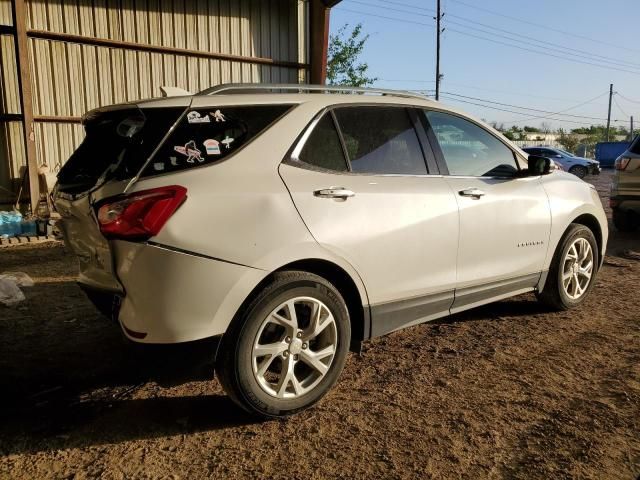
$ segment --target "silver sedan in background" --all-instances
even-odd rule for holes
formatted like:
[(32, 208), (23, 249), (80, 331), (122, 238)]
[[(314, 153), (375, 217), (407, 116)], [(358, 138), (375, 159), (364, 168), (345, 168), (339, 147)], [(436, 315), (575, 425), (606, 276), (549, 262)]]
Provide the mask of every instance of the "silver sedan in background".
[(566, 151), (560, 149), (548, 147), (527, 147), (522, 149), (529, 154), (550, 158), (556, 164), (561, 166), (564, 171), (567, 171), (583, 179), (587, 175), (598, 175), (601, 171), (599, 162), (595, 160), (582, 157), (578, 157)]

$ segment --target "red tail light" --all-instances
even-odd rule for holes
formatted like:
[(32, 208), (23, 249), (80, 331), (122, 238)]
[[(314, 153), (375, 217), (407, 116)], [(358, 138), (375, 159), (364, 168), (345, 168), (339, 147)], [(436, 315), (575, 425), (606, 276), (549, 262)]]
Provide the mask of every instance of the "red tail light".
[(101, 233), (108, 238), (115, 238), (144, 240), (158, 234), (166, 222), (186, 198), (187, 189), (181, 186), (168, 186), (133, 193), (131, 195), (109, 199), (99, 206), (97, 215)]
[(616, 170), (625, 170), (630, 162), (630, 158), (617, 158), (615, 161), (614, 166)]

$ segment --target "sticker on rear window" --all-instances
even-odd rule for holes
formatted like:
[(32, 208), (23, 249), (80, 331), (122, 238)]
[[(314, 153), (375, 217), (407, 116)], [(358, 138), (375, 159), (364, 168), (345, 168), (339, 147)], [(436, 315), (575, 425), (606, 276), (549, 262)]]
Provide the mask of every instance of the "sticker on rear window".
[[(210, 117), (206, 114), (203, 118), (198, 111), (192, 111), (187, 114), (187, 117), (188, 123), (210, 123)], [(216, 121), (218, 121), (217, 118)]]
[(195, 141), (191, 140), (183, 146), (174, 146), (174, 150), (179, 153), (183, 155), (187, 156), (187, 163), (194, 163), (195, 159), (201, 162), (205, 161), (201, 154), (202, 152), (198, 149), (197, 149)]
[(164, 162), (155, 162), (153, 165), (154, 170), (158, 171), (162, 171), (165, 169), (165, 165)]
[(214, 112), (210, 112), (210, 113), (217, 123), (218, 122), (224, 122), (226, 121), (226, 117), (222, 114), (220, 110), (219, 109)]
[(213, 139), (206, 139), (203, 143), (204, 147), (205, 145), (207, 155), (220, 155), (221, 153), (219, 143), (217, 140)]
[(227, 135), (220, 143), (224, 144), (227, 150), (228, 149), (230, 148), (230, 144), (234, 141), (234, 138), (231, 138)]

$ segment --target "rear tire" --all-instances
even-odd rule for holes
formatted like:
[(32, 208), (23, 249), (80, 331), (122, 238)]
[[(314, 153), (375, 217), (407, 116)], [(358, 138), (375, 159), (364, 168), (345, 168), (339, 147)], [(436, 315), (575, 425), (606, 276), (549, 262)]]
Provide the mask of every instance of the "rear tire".
[(617, 209), (614, 209), (612, 215), (613, 219), (613, 223), (617, 230), (621, 232), (631, 232), (635, 231), (638, 227), (638, 223), (640, 223), (631, 212), (626, 211)]
[(588, 171), (586, 167), (579, 165), (575, 165), (577, 166), (574, 166), (569, 169), (569, 173), (573, 174), (579, 178), (583, 178), (587, 175)]
[(350, 343), (350, 322), (347, 307), (342, 297), (333, 285), (320, 276), (300, 271), (286, 271), (274, 274), (271, 282), (248, 303), (236, 317), (223, 337), (217, 361), (216, 370), (223, 388), (235, 403), (254, 415), (265, 418), (288, 416), (309, 407), (321, 399), (335, 384), (344, 366)]
[(543, 290), (537, 294), (539, 300), (554, 310), (567, 310), (582, 303), (593, 286), (599, 264), (599, 255), (597, 243), (595, 237), (589, 228), (580, 224), (571, 224), (559, 244), (554, 255)]

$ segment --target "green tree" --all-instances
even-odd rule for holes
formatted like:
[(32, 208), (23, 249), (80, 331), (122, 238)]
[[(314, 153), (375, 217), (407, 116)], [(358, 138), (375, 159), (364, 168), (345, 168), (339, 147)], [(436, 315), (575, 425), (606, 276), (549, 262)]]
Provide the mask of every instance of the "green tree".
[(331, 35), (328, 50), (327, 73), (327, 83), (330, 85), (341, 85), (357, 87), (367, 86), (373, 84), (378, 78), (367, 77), (368, 63), (359, 62), (359, 58), (369, 37), (368, 34), (362, 36), (362, 24), (358, 23), (349, 34), (347, 33), (348, 23), (340, 28), (335, 35)]
[(565, 150), (575, 154), (577, 148), (580, 143), (580, 141), (575, 134), (567, 134), (563, 129), (559, 129), (559, 133), (560, 135), (557, 141), (562, 145)]

